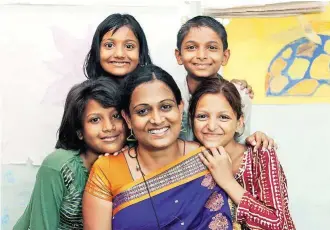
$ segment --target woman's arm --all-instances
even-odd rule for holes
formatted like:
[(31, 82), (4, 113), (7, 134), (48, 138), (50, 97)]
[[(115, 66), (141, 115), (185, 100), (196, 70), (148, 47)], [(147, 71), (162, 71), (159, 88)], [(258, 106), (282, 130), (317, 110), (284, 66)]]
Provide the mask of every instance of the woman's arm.
[(24, 213), (22, 217), (18, 220), (13, 229), (15, 230), (38, 229), (50, 230), (54, 230), (58, 228), (59, 220), (59, 212), (62, 201), (64, 190), (64, 186), (62, 177), (59, 171), (53, 169), (46, 166), (41, 166), (38, 171), (35, 184), (31, 198), (27, 208)]
[(84, 230), (111, 230), (112, 228), (112, 202), (107, 201), (99, 198), (85, 191), (84, 193), (83, 200), (83, 214), (84, 226)]
[(86, 184), (85, 191), (83, 197), (83, 214), (84, 230), (107, 230), (112, 229), (112, 202), (111, 185), (108, 179), (109, 174), (108, 169), (109, 169), (108, 158), (99, 158), (94, 164), (90, 172), (88, 180)]

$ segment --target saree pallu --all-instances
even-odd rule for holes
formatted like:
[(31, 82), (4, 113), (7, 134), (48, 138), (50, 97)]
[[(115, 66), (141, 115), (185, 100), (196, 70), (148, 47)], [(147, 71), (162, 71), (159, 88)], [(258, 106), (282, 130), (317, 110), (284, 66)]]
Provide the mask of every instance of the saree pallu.
[(215, 182), (207, 169), (201, 161), (198, 155), (201, 151), (201, 148), (186, 155), (172, 163), (138, 180), (129, 183), (119, 188), (112, 192), (113, 212), (113, 218), (112, 229), (132, 229), (136, 230), (140, 229), (151, 230), (159, 229), (166, 230), (176, 230), (180, 229), (203, 230), (209, 229), (214, 230), (232, 229), (232, 222), (228, 200), (228, 196)]

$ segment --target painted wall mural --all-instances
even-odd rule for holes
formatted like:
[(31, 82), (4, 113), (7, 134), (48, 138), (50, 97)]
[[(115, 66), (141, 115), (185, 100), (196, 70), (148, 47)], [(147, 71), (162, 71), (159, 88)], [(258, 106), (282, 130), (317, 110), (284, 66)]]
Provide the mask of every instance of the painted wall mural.
[(224, 67), (224, 74), (226, 78), (246, 79), (253, 89), (255, 93), (255, 98), (253, 102), (259, 104), (283, 104), (318, 103), (330, 103), (330, 6), (322, 13), (294, 17), (272, 18), (236, 18), (231, 20), (227, 27), (229, 47), (231, 51), (231, 56), (228, 65)]
[(266, 79), (266, 96), (307, 96), (322, 97), (330, 96), (330, 73), (329, 69), (330, 59), (330, 36), (319, 34), (321, 40), (321, 44), (316, 44), (303, 37), (285, 46), (275, 57), (271, 62)]

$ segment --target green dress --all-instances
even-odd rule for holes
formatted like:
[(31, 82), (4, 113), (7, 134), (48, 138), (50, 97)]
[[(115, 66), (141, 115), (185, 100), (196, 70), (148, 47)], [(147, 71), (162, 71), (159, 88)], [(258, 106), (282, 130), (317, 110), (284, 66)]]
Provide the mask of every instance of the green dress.
[(46, 157), (37, 173), (36, 180), (31, 199), (25, 211), (13, 228), (15, 230), (25, 230), (29, 229), (34, 230), (50, 230), (54, 229), (72, 230), (83, 229), (82, 210), (82, 196), (86, 182), (88, 178), (88, 171), (83, 164), (82, 159), (77, 151), (71, 151), (60, 149), (58, 149)]

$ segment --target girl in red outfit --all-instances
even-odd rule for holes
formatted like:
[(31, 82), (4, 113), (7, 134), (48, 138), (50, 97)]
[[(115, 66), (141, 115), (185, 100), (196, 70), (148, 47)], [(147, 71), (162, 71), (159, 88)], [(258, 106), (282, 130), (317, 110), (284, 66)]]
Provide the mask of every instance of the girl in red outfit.
[(189, 111), (190, 119), (196, 139), (209, 150), (205, 150), (200, 156), (201, 160), (209, 169), (216, 183), (226, 191), (233, 203), (232, 210), (234, 224), (233, 229), (272, 229), (276, 230), (291, 229), (295, 229), (294, 224), (289, 211), (288, 204), (287, 182), (282, 168), (276, 154), (275, 150), (259, 149), (254, 153), (252, 147), (243, 145), (236, 141), (236, 137), (241, 133), (244, 126), (244, 121), (241, 100), (239, 93), (233, 84), (222, 78), (220, 79), (207, 79), (201, 84), (191, 98)]

